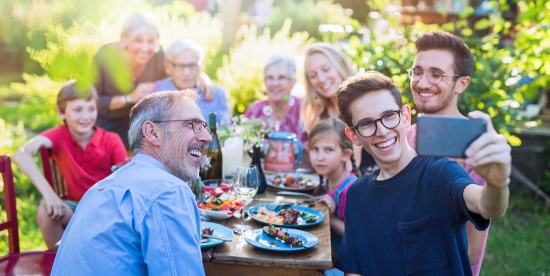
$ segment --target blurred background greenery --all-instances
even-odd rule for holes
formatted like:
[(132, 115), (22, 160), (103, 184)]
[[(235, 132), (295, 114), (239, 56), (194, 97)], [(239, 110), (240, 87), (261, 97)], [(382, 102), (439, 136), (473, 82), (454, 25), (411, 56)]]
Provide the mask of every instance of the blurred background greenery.
[[(71, 78), (93, 81), (92, 57), (101, 45), (119, 39), (122, 22), (134, 13), (151, 12), (156, 16), (161, 27), (161, 44), (165, 49), (174, 39), (187, 38), (195, 40), (205, 48), (206, 56), (205, 72), (220, 86), (226, 90), (233, 115), (242, 114), (250, 103), (259, 98), (265, 97), (262, 74), (263, 65), (269, 56), (278, 53), (296, 56), (298, 84), (294, 92), (299, 96), (304, 91), (303, 54), (310, 44), (321, 41), (339, 44), (350, 57), (359, 71), (376, 70), (391, 76), (402, 89), (405, 102), (414, 107), (405, 69), (412, 65), (415, 51), (414, 42), (418, 35), (429, 30), (441, 29), (455, 33), (465, 40), (475, 54), (475, 68), (470, 87), (460, 98), (459, 107), (464, 114), (471, 110), (480, 109), (491, 115), (497, 128), (515, 148), (520, 146), (525, 125), (538, 127), (542, 122), (538, 117), (526, 116), (524, 112), (529, 103), (539, 103), (550, 87), (550, 0), (527, 1), (503, 0), (481, 1), (439, 1), (458, 3), (453, 12), (435, 6), (431, 16), (436, 15), (439, 21), (433, 24), (422, 14), (406, 19), (406, 10), (394, 10), (413, 1), (419, 10), (421, 3), (438, 3), (438, 1), (322, 0), (284, 0), (262, 1), (269, 4), (269, 13), (254, 11), (253, 0), (218, 0), (210, 11), (197, 12), (191, 4), (182, 0), (95, 0), (9, 0), (0, 2), (0, 130), (0, 154), (11, 154), (33, 135), (61, 123), (55, 112), (55, 99), (62, 83)], [(549, 234), (550, 213), (547, 205), (514, 182), (512, 204), (507, 216), (492, 223), (482, 275), (550, 274)], [(44, 248), (35, 217), (36, 207), (41, 199), (39, 193), (24, 175), (13, 165), (16, 181), (22, 246), (24, 250)], [(550, 192), (550, 145), (546, 145), (544, 152), (538, 152), (544, 169), (532, 179), (546, 192)], [(4, 232), (0, 237), (0, 255), (7, 251)]]

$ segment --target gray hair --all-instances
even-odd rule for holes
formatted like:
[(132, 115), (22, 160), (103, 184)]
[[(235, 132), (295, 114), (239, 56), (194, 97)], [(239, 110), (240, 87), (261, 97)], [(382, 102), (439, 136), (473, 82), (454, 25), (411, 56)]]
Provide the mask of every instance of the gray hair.
[(156, 33), (158, 39), (159, 35), (159, 28), (157, 23), (154, 17), (151, 13), (144, 13), (142, 14), (137, 14), (132, 16), (125, 21), (123, 25), (121, 30), (121, 34), (130, 38), (133, 38), (138, 35), (147, 32), (152, 32)]
[[(131, 151), (135, 155), (141, 151), (143, 145), (142, 126), (147, 121), (155, 121), (170, 120), (173, 114), (169, 114), (172, 106), (186, 99), (195, 102), (198, 100), (199, 96), (197, 92), (193, 89), (187, 89), (180, 91), (167, 91), (157, 92), (146, 96), (136, 103), (130, 112), (130, 125), (128, 133), (128, 137)], [(168, 124), (164, 122), (157, 123), (163, 130), (166, 134), (169, 134)]]
[(265, 73), (268, 68), (275, 65), (281, 64), (287, 66), (290, 79), (295, 79), (296, 75), (296, 66), (293, 58), (289, 56), (277, 55), (275, 55), (268, 59), (268, 60), (264, 66), (263, 70), (264, 76), (265, 78)]
[(192, 40), (186, 39), (182, 40), (178, 40), (174, 41), (166, 51), (165, 54), (165, 59), (169, 61), (173, 60), (174, 57), (182, 52), (187, 50), (191, 50), (198, 54), (199, 56), (199, 62), (203, 61), (204, 59), (204, 55), (205, 55), (203, 50), (198, 43)]

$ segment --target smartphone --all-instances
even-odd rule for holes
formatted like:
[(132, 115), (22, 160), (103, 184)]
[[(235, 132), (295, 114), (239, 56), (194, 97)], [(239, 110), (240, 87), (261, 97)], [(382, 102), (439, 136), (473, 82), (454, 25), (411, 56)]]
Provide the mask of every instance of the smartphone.
[(417, 118), (417, 145), (416, 149), (418, 154), (422, 156), (455, 157), (465, 157), (464, 152), (470, 144), (481, 135), (486, 132), (486, 121), (482, 119), (470, 119), (454, 117), (429, 115), (425, 115)]

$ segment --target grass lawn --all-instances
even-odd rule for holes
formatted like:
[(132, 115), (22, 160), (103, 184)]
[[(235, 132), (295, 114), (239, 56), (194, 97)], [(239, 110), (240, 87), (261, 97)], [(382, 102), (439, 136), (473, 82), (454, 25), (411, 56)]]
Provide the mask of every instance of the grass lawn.
[(544, 204), (540, 197), (535, 197), (533, 194), (517, 193), (512, 188), (512, 195), (510, 201), (510, 206), (506, 215), (502, 218), (492, 221), (487, 244), (484, 260), (482, 266), (480, 275), (550, 275), (550, 204)]

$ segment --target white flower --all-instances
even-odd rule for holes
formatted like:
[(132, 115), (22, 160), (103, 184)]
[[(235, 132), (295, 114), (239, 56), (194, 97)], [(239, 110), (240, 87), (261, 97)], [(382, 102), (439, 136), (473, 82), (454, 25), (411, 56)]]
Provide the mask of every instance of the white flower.
[(290, 107), (294, 106), (295, 102), (295, 98), (294, 97), (290, 97), (289, 101), (288, 99), (288, 103), (289, 107)]
[(272, 112), (273, 114), (273, 108), (272, 110), (271, 106), (267, 105), (265, 106), (264, 106), (262, 110), (263, 114), (267, 117), (271, 116)]
[(210, 167), (211, 169), (211, 159), (213, 158), (206, 156), (208, 155), (203, 154), (201, 157), (201, 160), (200, 165), (201, 169), (206, 169), (207, 171)]

